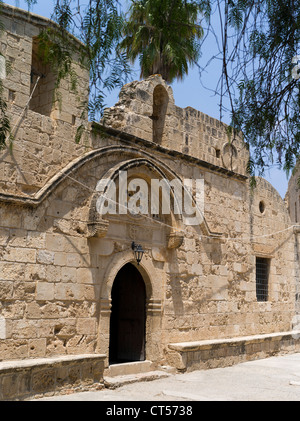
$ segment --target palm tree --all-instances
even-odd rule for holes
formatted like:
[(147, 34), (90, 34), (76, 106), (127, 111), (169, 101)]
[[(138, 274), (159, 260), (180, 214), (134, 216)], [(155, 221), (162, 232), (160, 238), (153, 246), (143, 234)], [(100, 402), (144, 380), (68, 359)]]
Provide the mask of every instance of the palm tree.
[(133, 1), (129, 11), (130, 15), (124, 27), (124, 38), (119, 45), (120, 51), (125, 51), (129, 60), (133, 63), (139, 56), (141, 71), (141, 78), (147, 77), (153, 74), (161, 74), (164, 80), (170, 83), (176, 78), (181, 79), (187, 74), (189, 65), (193, 65), (199, 59), (200, 53), (200, 46), (199, 42), (203, 35), (203, 29), (199, 21), (199, 16), (207, 15), (209, 12), (209, 1), (167, 0), (141, 0), (137, 1)]

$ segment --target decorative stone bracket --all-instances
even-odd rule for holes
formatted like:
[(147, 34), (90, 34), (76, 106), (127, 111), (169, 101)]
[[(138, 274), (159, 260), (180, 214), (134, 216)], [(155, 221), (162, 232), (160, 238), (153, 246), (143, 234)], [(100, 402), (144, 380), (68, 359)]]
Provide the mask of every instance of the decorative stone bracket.
[(184, 233), (181, 231), (172, 231), (168, 236), (167, 241), (168, 245), (168, 249), (174, 249), (178, 248), (183, 244), (184, 238)]

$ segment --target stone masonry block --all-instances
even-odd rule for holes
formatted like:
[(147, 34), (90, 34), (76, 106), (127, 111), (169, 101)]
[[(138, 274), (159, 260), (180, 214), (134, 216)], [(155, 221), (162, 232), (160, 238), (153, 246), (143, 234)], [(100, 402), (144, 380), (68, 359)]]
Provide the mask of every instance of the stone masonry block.
[(46, 282), (38, 282), (37, 284), (36, 297), (37, 301), (50, 301), (54, 299), (54, 284), (53, 284)]

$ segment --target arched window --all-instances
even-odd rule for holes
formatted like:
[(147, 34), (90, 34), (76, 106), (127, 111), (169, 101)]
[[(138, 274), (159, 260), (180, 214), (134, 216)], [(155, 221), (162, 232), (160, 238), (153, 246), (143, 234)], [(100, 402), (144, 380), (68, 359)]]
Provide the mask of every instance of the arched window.
[(153, 113), (152, 117), (153, 121), (153, 142), (160, 144), (162, 143), (165, 125), (165, 121), (169, 98), (168, 94), (166, 90), (161, 84), (155, 87), (153, 95)]

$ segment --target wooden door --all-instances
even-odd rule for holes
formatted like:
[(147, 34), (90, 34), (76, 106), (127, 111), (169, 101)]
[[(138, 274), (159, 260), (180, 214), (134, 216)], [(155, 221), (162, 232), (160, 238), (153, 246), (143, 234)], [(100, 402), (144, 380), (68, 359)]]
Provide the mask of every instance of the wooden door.
[(112, 309), (110, 323), (110, 339), (109, 360), (110, 364), (117, 363), (139, 361), (145, 360), (145, 302), (146, 296), (145, 289), (145, 285), (142, 277), (138, 270), (131, 264), (126, 264), (119, 272), (114, 282), (112, 290)]

